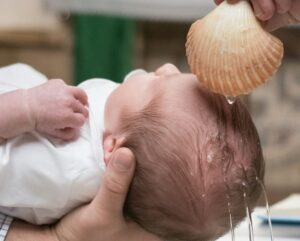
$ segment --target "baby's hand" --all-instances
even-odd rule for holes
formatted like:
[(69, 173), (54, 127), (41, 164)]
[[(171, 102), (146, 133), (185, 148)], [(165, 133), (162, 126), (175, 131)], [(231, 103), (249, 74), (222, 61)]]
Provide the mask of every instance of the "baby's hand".
[(82, 89), (66, 85), (62, 80), (56, 79), (55, 80), (51, 80), (44, 84), (27, 90), (27, 96), (30, 118), (35, 129), (40, 132), (64, 140), (71, 140), (76, 138), (79, 129), (85, 122), (88, 116), (88, 111), (85, 107), (87, 104), (87, 95)]

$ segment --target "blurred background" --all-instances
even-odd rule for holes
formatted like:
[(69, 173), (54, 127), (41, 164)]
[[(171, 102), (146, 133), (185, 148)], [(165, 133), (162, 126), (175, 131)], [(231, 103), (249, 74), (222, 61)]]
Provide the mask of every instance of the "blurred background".
[[(213, 0), (163, 0), (47, 0), (0, 0), (0, 67), (18, 62), (29, 64), (50, 78), (63, 78), (67, 83), (75, 85), (86, 79), (96, 77), (108, 78), (120, 83), (126, 73), (135, 68), (143, 68), (152, 71), (164, 63), (170, 62), (178, 66), (181, 71), (189, 71), (185, 55), (185, 45), (186, 35), (191, 23), (198, 18), (202, 17), (214, 8)], [(259, 132), (263, 146), (267, 169), (265, 181), (271, 204), (295, 192), (300, 193), (300, 28), (290, 27), (274, 33), (284, 42), (286, 51), (284, 62), (274, 79), (247, 98), (247, 103)]]

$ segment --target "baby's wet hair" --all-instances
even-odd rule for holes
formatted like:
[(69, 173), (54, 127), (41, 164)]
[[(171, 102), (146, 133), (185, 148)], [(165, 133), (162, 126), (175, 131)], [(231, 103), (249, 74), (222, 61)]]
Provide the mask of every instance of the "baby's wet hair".
[(183, 110), (180, 118), (170, 119), (165, 113), (161, 106), (161, 98), (154, 98), (141, 112), (128, 114), (122, 121), (122, 130), (126, 140), (123, 146), (132, 149), (137, 161), (136, 172), (128, 195), (124, 211), (127, 216), (138, 223), (147, 230), (160, 236), (165, 240), (176, 241), (200, 241), (213, 240), (224, 234), (230, 229), (228, 204), (229, 202), (234, 226), (238, 224), (246, 215), (244, 193), (248, 196), (247, 205), (252, 209), (256, 203), (261, 191), (256, 178), (263, 180), (264, 172), (264, 162), (257, 132), (249, 114), (244, 105), (238, 100), (234, 105), (229, 106), (224, 97), (200, 89), (202, 97), (199, 112), (194, 115)]

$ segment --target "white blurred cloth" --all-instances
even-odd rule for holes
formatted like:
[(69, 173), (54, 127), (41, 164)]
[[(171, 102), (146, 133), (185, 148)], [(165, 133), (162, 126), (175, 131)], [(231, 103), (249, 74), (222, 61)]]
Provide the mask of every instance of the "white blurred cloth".
[[(26, 133), (11, 139), (0, 145), (0, 212), (36, 224), (43, 224), (50, 223), (58, 219), (75, 207), (90, 201), (95, 195), (99, 187), (105, 166), (103, 159), (102, 136), (104, 125), (104, 109), (107, 98), (118, 85), (105, 79), (92, 79), (82, 83), (78, 86), (85, 90), (88, 96), (89, 106), (89, 119), (81, 129), (79, 138), (71, 142), (63, 142), (53, 138), (47, 137), (35, 132)], [(20, 88), (29, 88), (45, 82), (47, 78), (30, 67), (22, 64), (18, 64), (0, 69), (0, 93)]]

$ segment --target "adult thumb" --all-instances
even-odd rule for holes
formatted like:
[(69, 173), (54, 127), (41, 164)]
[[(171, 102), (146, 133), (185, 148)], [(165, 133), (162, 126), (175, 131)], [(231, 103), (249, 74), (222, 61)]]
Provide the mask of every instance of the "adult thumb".
[(126, 197), (134, 174), (135, 164), (135, 158), (131, 150), (127, 148), (120, 148), (113, 154), (112, 158), (109, 162), (103, 178), (103, 182), (102, 183), (99, 191), (95, 198), (90, 205), (92, 205), (103, 213), (105, 213), (107, 218), (112, 217), (118, 217), (123, 216), (123, 208)]

